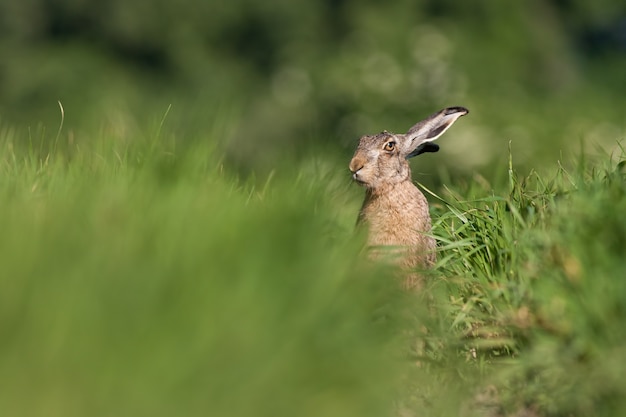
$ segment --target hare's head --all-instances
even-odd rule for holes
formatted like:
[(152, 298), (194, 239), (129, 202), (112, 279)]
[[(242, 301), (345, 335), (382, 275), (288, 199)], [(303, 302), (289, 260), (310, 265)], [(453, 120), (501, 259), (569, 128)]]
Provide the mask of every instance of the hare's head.
[(407, 159), (425, 152), (437, 152), (439, 147), (432, 142), (440, 136), (460, 117), (468, 113), (468, 109), (461, 107), (450, 107), (440, 111), (413, 126), (406, 134), (395, 134), (385, 131), (375, 135), (368, 135), (361, 137), (357, 148), (349, 166), (355, 181), (368, 188), (375, 189), (388, 184), (398, 183), (410, 179), (410, 169)]

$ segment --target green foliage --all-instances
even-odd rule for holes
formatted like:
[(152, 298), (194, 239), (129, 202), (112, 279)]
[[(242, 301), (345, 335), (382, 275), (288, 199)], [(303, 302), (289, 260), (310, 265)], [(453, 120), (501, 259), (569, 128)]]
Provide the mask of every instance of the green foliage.
[[(624, 415), (625, 329), (626, 213), (623, 92), (625, 84), (624, 1), (541, 0), (529, 2), (427, 0), (286, 2), (282, 0), (217, 2), (10, 0), (0, 2), (0, 315), (0, 415), (145, 415), (314, 416), (449, 415)], [(472, 111), (442, 143), (440, 155), (420, 157), (415, 173), (440, 172), (420, 179), (429, 191), (440, 260), (419, 295), (398, 292), (395, 271), (364, 261), (362, 236), (352, 231), (361, 196), (346, 174), (346, 163), (359, 135), (387, 129), (401, 133), (430, 112), (449, 105), (465, 105)], [(551, 168), (580, 145), (581, 161)], [(587, 160), (597, 143), (612, 153)], [(513, 145), (515, 160), (506, 164), (508, 143)]]
[(431, 195), (435, 235), (440, 244), (439, 262), (419, 294), (401, 293), (396, 273), (385, 266), (368, 264), (362, 253), (363, 238), (352, 230), (361, 195), (327, 154), (301, 165), (283, 164), (266, 180), (239, 180), (221, 160), (219, 147), (183, 145), (159, 122), (152, 133), (132, 139), (111, 134), (88, 140), (62, 132), (2, 130), (0, 141), (0, 340), (0, 410), (9, 415), (272, 415), (513, 415), (522, 411), (542, 416), (579, 415), (618, 416), (626, 410), (622, 376), (626, 369), (625, 293), (626, 179), (624, 156), (581, 160), (569, 170), (560, 165), (554, 173), (517, 174), (510, 160), (507, 181), (492, 183), (479, 176)]
[[(626, 341), (623, 322), (626, 318), (625, 277), (626, 225), (623, 215), (626, 209), (626, 164), (623, 152), (617, 163), (607, 156), (593, 163), (580, 161), (572, 174), (560, 166), (552, 178), (532, 172), (528, 177), (519, 177), (510, 166), (508, 193), (497, 193), (485, 179), (478, 178), (471, 185), (455, 190), (447, 189), (439, 207), (435, 231), (441, 242), (441, 255), (438, 268), (428, 292), (433, 295), (434, 320), (425, 339), (429, 344), (424, 354), (437, 364), (435, 375), (441, 375), (439, 369), (453, 363), (470, 400), (466, 399), (482, 416), (485, 411), (512, 413), (524, 410), (542, 415), (621, 415), (626, 408), (623, 386), (620, 381), (626, 363), (622, 347)], [(458, 356), (466, 357), (467, 361), (459, 365)]]
[(429, 0), (288, 2), (283, 0), (211, 2), (192, 0), (173, 2), (158, 0), (144, 1), (4, 0), (0, 7), (0, 119), (13, 125), (55, 124), (57, 99), (67, 108), (67, 127), (82, 132), (103, 128), (128, 129), (136, 119), (143, 124), (172, 104), (170, 123), (176, 123), (186, 140), (197, 139), (210, 125), (217, 110), (226, 108), (238, 118), (223, 139), (229, 141), (228, 156), (243, 170), (268, 171), (289, 152), (302, 155), (322, 142), (333, 145), (335, 153), (350, 153), (359, 135), (384, 130), (403, 132), (424, 116), (446, 106), (463, 105), (473, 111), (458, 139), (447, 138), (448, 160), (455, 171), (464, 172), (505, 159), (507, 141), (515, 142), (517, 163), (532, 167), (558, 159), (562, 150), (570, 151), (582, 139), (608, 147), (624, 135), (624, 110), (622, 93), (626, 87), (623, 24), (626, 14), (623, 0), (605, 0), (596, 2), (543, 0), (509, 3), (493, 0), (468, 2)]
[(331, 206), (342, 200), (347, 183), (319, 183), (319, 175), (304, 175), (295, 181), (289, 171), (261, 187), (246, 185), (229, 175), (208, 147), (176, 150), (166, 140), (130, 146), (113, 137), (64, 145), (48, 151), (18, 145), (26, 140), (21, 133), (4, 134), (1, 141), (0, 270), (0, 410), (7, 415), (236, 415), (275, 416), (281, 415), (378, 416), (389, 410), (398, 367), (392, 360), (393, 326), (380, 320), (391, 310), (392, 285), (385, 289), (382, 271), (365, 267), (357, 261), (362, 242), (336, 226), (337, 216)]

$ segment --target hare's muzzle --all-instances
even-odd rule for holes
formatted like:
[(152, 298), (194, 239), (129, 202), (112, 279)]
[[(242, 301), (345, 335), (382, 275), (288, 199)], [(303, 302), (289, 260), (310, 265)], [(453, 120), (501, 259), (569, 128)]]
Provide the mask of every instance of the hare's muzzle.
[(362, 182), (360, 178), (359, 177), (359, 171), (363, 168), (365, 164), (365, 160), (359, 156), (355, 156), (351, 161), (349, 165), (349, 168), (352, 173), (352, 178), (356, 181), (360, 183)]

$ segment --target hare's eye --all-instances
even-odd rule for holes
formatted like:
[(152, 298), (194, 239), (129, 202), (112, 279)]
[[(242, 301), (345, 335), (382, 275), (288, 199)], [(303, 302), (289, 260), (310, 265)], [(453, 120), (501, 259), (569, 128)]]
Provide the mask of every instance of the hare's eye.
[(396, 143), (394, 141), (390, 141), (390, 142), (385, 143), (384, 148), (384, 150), (389, 151), (393, 151), (395, 148)]

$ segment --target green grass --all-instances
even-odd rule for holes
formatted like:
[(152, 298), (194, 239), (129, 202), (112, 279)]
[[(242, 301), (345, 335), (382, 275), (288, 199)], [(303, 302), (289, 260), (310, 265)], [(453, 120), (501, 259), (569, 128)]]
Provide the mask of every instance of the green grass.
[[(626, 389), (621, 377), (626, 371), (626, 280), (626, 185), (624, 155), (615, 163), (607, 156), (577, 163), (569, 172), (556, 164), (552, 172), (519, 176), (510, 165), (509, 182), (501, 186), (479, 177), (438, 191), (430, 198), (441, 259), (420, 295), (400, 292), (392, 270), (363, 261), (363, 237), (352, 230), (362, 191), (350, 184), (343, 162), (322, 155), (299, 167), (280, 166), (267, 180), (238, 179), (221, 160), (214, 141), (183, 144), (158, 129), (156, 134), (131, 138), (105, 134), (92, 138), (3, 130), (0, 138), (0, 412), (14, 416), (206, 415), (223, 416), (326, 416), (455, 415), (490, 408), (512, 413), (525, 407), (545, 416), (586, 415), (619, 416), (626, 412)], [(491, 391), (494, 404), (476, 400)]]
[[(431, 328), (440, 332), (429, 338), (437, 343), (425, 350), (439, 367), (454, 363), (455, 371), (449, 377), (460, 380), (466, 396), (461, 402), (490, 386), (493, 407), (506, 414), (525, 409), (544, 415), (595, 415), (618, 416), (626, 412), (626, 393), (622, 377), (626, 369), (626, 330), (623, 325), (626, 314), (626, 217), (626, 161), (623, 152), (616, 162), (606, 155), (593, 162), (580, 160), (570, 173), (559, 164), (552, 173), (540, 174), (533, 172), (524, 177), (516, 174), (510, 161), (508, 185), (498, 192), (482, 177), (456, 190), (446, 189), (435, 211), (435, 233), (440, 241), (441, 253), (438, 268), (427, 291), (433, 307)], [(458, 364), (459, 357), (464, 358), (463, 364)]]

